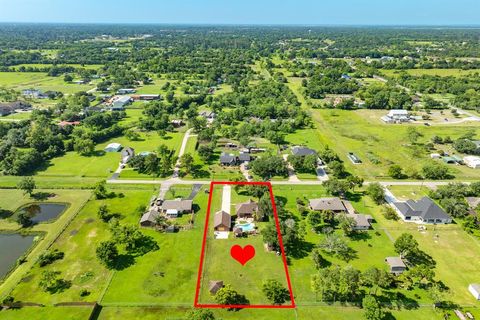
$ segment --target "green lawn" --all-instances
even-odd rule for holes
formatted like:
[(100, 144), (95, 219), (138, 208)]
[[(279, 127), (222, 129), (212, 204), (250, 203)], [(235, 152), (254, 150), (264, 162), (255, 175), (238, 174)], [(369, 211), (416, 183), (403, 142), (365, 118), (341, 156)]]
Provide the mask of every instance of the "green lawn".
[[(363, 310), (358, 308), (341, 306), (336, 305), (334, 306), (298, 306), (296, 310), (260, 309), (244, 309), (237, 312), (232, 312), (224, 310), (213, 310), (217, 319), (230, 320), (249, 320), (253, 319), (270, 320), (283, 320), (287, 319), (308, 320), (326, 319), (331, 320), (342, 320), (363, 319)], [(152, 320), (161, 318), (163, 319), (188, 320), (185, 315), (189, 308), (145, 308), (131, 307), (127, 308), (107, 307), (102, 309), (99, 320), (134, 319), (139, 319)], [(409, 320), (413, 319), (424, 320), (439, 320), (443, 319), (443, 313), (434, 311), (430, 306), (418, 309), (397, 311), (396, 309), (391, 311), (393, 318), (399, 320)]]
[[(271, 304), (262, 293), (262, 287), (263, 281), (270, 279), (274, 279), (278, 281), (285, 287), (287, 287), (286, 277), (282, 258), (273, 252), (267, 252), (264, 247), (263, 241), (260, 235), (237, 239), (230, 232), (230, 238), (225, 240), (219, 239), (214, 239), (213, 234), (214, 214), (221, 210), (222, 194), (223, 185), (215, 185), (214, 189), (212, 205), (210, 215), (205, 252), (205, 259), (203, 267), (202, 282), (199, 303), (216, 303), (208, 290), (209, 281), (216, 280), (222, 280), (225, 284), (229, 284), (241, 294), (245, 295), (252, 305), (256, 305), (260, 304), (267, 305)], [(239, 263), (230, 256), (230, 250), (233, 245), (239, 245), (244, 248), (247, 244), (251, 245), (255, 248), (256, 256), (244, 266)], [(231, 215), (235, 213), (234, 208), (234, 204), (246, 201), (248, 197), (237, 196), (232, 187), (232, 202)], [(256, 225), (260, 231), (266, 224), (257, 222)]]
[[(15, 298), (24, 301), (33, 301), (47, 305), (62, 302), (82, 301), (93, 302), (98, 300), (106, 285), (111, 273), (96, 259), (95, 250), (99, 242), (106, 240), (110, 237), (107, 224), (98, 219), (97, 214), (100, 205), (105, 204), (112, 213), (118, 213), (122, 223), (131, 224), (137, 224), (140, 216), (135, 210), (141, 205), (146, 205), (153, 194), (153, 190), (144, 188), (139, 190), (114, 190), (118, 193), (123, 193), (124, 197), (117, 197), (105, 200), (90, 200), (71, 223), (54, 243), (51, 249), (57, 249), (65, 253), (64, 259), (57, 261), (52, 264), (42, 268), (36, 265), (25, 275), (12, 293)], [(63, 278), (72, 282), (72, 286), (64, 291), (56, 294), (44, 293), (38, 286), (40, 276), (43, 270), (52, 270), (61, 271)], [(85, 297), (80, 296), (80, 290), (86, 290), (91, 293)]]
[[(407, 138), (407, 127), (415, 126), (423, 136), (418, 142), (427, 143), (435, 134), (443, 137), (448, 136), (455, 139), (462, 135), (465, 130), (480, 131), (476, 125), (452, 126), (435, 126), (427, 127), (418, 125), (388, 125), (380, 122), (377, 112), (366, 110), (351, 111), (318, 109), (311, 111), (318, 128), (319, 142), (323, 145), (327, 145), (338, 153), (340, 157), (344, 162), (348, 171), (368, 179), (392, 179), (387, 176), (389, 165), (396, 164), (407, 170), (421, 170), (422, 166), (431, 161), (429, 155), (432, 152), (421, 145), (411, 145)], [(463, 166), (449, 165), (450, 171), (458, 180), (470, 180), (480, 177), (480, 171)], [(354, 152), (364, 163), (355, 166), (347, 157), (348, 152)]]
[(398, 70), (394, 70), (382, 69), (381, 72), (385, 75), (391, 77), (398, 77), (401, 72), (404, 71), (413, 76), (421, 76), (426, 75), (446, 77), (447, 76), (451, 76), (458, 77), (470, 75), (480, 72), (480, 70), (476, 69), (467, 70), (457, 69), (416, 69)]
[[(44, 201), (51, 202), (60, 202), (71, 204), (54, 222), (46, 224), (38, 224), (28, 229), (28, 231), (37, 232), (42, 232), (44, 235), (43, 239), (31, 250), (27, 257), (27, 261), (19, 266), (2, 282), (0, 282), (0, 298), (10, 292), (16, 286), (20, 280), (25, 278), (41, 253), (52, 244), (69, 224), (90, 197), (91, 192), (87, 190), (38, 190), (37, 192), (53, 193), (55, 196)], [(18, 190), (14, 190), (0, 189), (0, 207), (4, 209), (13, 211), (24, 204), (32, 202), (32, 199), (25, 196)], [(18, 224), (1, 219), (0, 222), (0, 229), (15, 230), (19, 228)], [(22, 292), (22, 294), (31, 294), (38, 290), (35, 288)]]
[(34, 72), (31, 73), (27, 72), (0, 72), (0, 85), (18, 90), (20, 90), (32, 88), (44, 91), (58, 91), (69, 94), (81, 91), (87, 91), (93, 88), (93, 85), (79, 85), (71, 83), (67, 83), (63, 81), (63, 77), (49, 77), (46, 73)]
[(92, 307), (84, 306), (78, 306), (74, 307), (25, 307), (20, 309), (16, 309), (1, 311), (0, 316), (1, 320), (17, 320), (21, 319), (38, 320), (42, 320), (46, 319), (53, 320), (71, 320), (88, 319), (92, 311)]
[[(102, 301), (104, 305), (117, 304), (126, 305), (151, 304), (164, 306), (181, 305), (189, 306), (193, 305), (193, 301), (196, 283), (202, 236), (208, 196), (205, 192), (200, 192), (194, 200), (194, 204), (198, 205), (199, 209), (195, 215), (195, 224), (193, 229), (183, 231), (173, 234), (161, 234), (151, 229), (144, 229), (145, 233), (152, 236), (158, 243), (160, 249), (137, 258), (135, 264), (121, 271), (116, 271)], [(188, 193), (183, 186), (178, 186), (179, 195)]]
[(130, 141), (124, 137), (113, 138), (106, 142), (100, 144), (96, 146), (96, 155), (90, 156), (82, 156), (74, 152), (67, 152), (64, 156), (52, 159), (46, 169), (38, 172), (38, 176), (63, 177), (86, 177), (107, 178), (117, 169), (120, 159), (120, 153), (106, 153), (102, 151), (109, 143), (116, 142), (120, 143), (125, 147), (129, 146), (135, 149), (137, 153), (144, 151), (155, 151), (162, 143), (173, 149), (178, 150), (184, 133), (178, 132), (169, 133), (164, 137), (160, 137), (156, 132), (148, 133), (140, 133), (141, 137), (141, 141)]

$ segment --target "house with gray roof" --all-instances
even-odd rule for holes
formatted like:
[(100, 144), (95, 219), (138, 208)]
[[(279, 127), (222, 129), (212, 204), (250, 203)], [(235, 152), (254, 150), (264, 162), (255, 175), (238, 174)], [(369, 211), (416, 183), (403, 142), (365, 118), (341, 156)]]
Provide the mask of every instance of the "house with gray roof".
[(235, 155), (232, 154), (222, 153), (220, 157), (220, 164), (223, 166), (233, 166), (237, 165), (238, 159)]
[(298, 156), (316, 155), (317, 154), (315, 150), (306, 147), (300, 146), (295, 146), (291, 149), (293, 155)]
[(143, 215), (140, 220), (140, 225), (143, 227), (151, 227), (155, 226), (156, 222), (156, 220), (160, 215), (160, 214), (155, 208), (151, 208), (150, 210), (143, 214)]
[(130, 147), (125, 147), (121, 152), (121, 163), (125, 164), (132, 159), (135, 155), (135, 151), (134, 149)]
[(442, 224), (452, 223), (452, 218), (441, 208), (428, 197), (424, 197), (418, 201), (412, 200), (408, 200), (405, 202), (394, 202), (393, 207), (396, 211), (399, 216), (405, 221), (409, 221), (421, 223)]
[(239, 161), (243, 163), (244, 162), (250, 162), (252, 159), (251, 155), (249, 153), (241, 152), (240, 151), (238, 158)]
[(356, 223), (353, 229), (359, 231), (365, 230), (369, 230), (371, 227), (371, 223), (373, 219), (370, 215), (358, 214), (347, 214), (346, 216), (353, 219)]
[(161, 212), (165, 214), (168, 212), (170, 216), (174, 215), (174, 211), (176, 211), (177, 215), (183, 213), (192, 213), (193, 211), (193, 201), (191, 200), (187, 200), (178, 199), (174, 200), (164, 200), (161, 206)]
[(309, 202), (309, 209), (316, 211), (329, 211), (334, 213), (338, 213), (355, 214), (355, 212), (349, 201), (343, 200), (337, 197), (333, 197), (329, 198), (325, 198), (311, 199)]
[(258, 210), (258, 203), (250, 199), (249, 201), (242, 203), (237, 204), (236, 207), (236, 214), (238, 218), (240, 218), (253, 217), (254, 215)]
[(390, 269), (390, 273), (397, 275), (402, 274), (406, 269), (407, 268), (401, 257), (387, 257), (385, 260), (385, 262), (389, 265)]
[(214, 230), (219, 231), (230, 231), (231, 225), (231, 215), (228, 213), (222, 210), (222, 211), (217, 212), (214, 217)]

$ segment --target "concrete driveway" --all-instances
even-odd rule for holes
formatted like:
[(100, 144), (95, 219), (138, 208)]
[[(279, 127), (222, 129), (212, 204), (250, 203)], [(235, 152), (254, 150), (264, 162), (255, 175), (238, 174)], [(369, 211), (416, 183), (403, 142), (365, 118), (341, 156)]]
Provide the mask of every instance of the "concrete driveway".
[(222, 198), (222, 210), (230, 214), (231, 202), (231, 186), (229, 185), (224, 185), (223, 189)]

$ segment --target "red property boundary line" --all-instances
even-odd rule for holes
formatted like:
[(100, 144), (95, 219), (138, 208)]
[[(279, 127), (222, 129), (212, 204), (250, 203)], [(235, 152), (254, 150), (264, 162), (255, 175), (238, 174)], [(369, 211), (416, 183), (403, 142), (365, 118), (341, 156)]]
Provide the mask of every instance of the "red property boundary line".
[[(291, 282), (288, 270), (285, 252), (281, 232), (279, 220), (273, 193), (271, 182), (220, 182), (212, 181), (210, 185), (209, 197), (208, 202), (206, 219), (202, 244), (202, 248), (198, 273), (194, 304), (194, 308), (228, 308), (265, 309), (291, 309), (296, 308)], [(209, 304), (201, 304), (198, 302), (199, 298), (200, 289), (205, 253), (205, 249), (208, 231), (208, 224), (210, 215), (213, 190), (215, 185), (260, 185), (268, 187), (270, 195), (279, 242), (279, 245), (281, 250), (281, 254), (287, 281), (291, 304), (289, 305), (231, 305)]]

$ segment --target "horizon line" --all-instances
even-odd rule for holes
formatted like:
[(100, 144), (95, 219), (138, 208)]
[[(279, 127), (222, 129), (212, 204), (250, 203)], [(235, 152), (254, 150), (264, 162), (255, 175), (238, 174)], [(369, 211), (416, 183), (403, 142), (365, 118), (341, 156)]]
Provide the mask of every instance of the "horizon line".
[(410, 28), (414, 27), (431, 28), (480, 28), (480, 24), (458, 24), (454, 23), (450, 24), (423, 24), (419, 23), (391, 24), (366, 24), (358, 23), (354, 24), (342, 23), (315, 24), (295, 23), (227, 23), (187, 22), (66, 22), (44, 21), (0, 21), (1, 25), (15, 24), (32, 25), (36, 25), (40, 24), (45, 25), (119, 25), (146, 26), (216, 26), (229, 26), (233, 27), (238, 26), (250, 26), (254, 27), (258, 26), (265, 27), (384, 27), (397, 28), (406, 27)]

